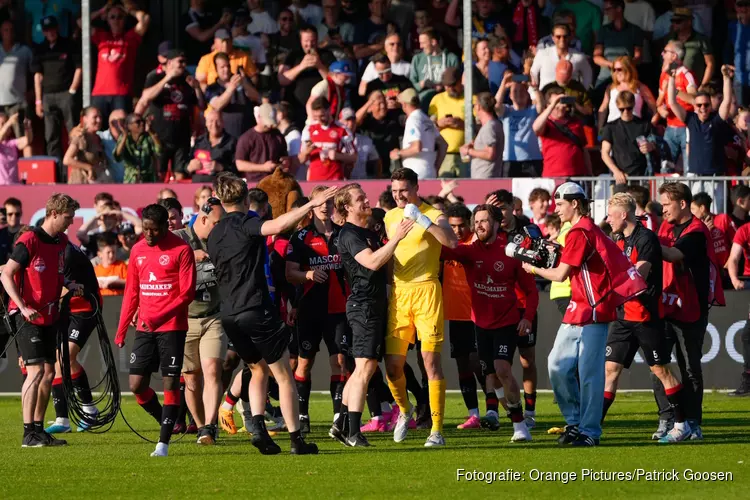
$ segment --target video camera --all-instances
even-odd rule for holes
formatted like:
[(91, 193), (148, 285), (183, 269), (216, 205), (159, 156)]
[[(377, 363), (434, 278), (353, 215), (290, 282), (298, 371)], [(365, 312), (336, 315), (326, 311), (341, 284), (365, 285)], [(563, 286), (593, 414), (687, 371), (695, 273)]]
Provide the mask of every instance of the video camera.
[(551, 268), (558, 267), (561, 251), (561, 246), (557, 243), (543, 238), (542, 234), (538, 226), (533, 224), (523, 228), (526, 237), (517, 237), (514, 242), (508, 242), (505, 249), (506, 256), (514, 258), (540, 268)]

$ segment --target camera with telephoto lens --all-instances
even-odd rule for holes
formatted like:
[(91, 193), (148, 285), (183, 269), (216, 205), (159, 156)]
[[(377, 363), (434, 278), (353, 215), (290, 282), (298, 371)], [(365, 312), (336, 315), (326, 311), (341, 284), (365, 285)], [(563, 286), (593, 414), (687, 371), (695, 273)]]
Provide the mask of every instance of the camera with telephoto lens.
[(558, 243), (545, 239), (542, 235), (538, 226), (534, 225), (530, 225), (523, 228), (525, 235), (519, 235), (507, 244), (505, 250), (506, 255), (513, 258), (540, 268), (553, 268), (558, 266), (561, 252), (561, 247)]

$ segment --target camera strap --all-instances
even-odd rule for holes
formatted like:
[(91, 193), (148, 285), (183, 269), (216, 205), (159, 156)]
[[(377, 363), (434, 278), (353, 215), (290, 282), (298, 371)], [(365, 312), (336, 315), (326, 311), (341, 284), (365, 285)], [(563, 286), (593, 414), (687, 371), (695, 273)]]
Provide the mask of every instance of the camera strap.
[(569, 128), (564, 127), (558, 123), (554, 120), (550, 119), (551, 120), (547, 120), (552, 123), (555, 128), (562, 134), (572, 142), (580, 149), (585, 150), (585, 144), (581, 141), (579, 137), (572, 132)]

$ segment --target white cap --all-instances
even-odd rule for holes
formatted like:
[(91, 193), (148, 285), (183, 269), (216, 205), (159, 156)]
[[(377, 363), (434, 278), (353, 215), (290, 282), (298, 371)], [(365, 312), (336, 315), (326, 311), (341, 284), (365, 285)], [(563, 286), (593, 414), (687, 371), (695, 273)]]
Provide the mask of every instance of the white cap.
[(578, 184), (574, 182), (565, 182), (558, 187), (555, 193), (555, 199), (558, 200), (582, 199), (586, 199), (586, 194), (583, 188)]

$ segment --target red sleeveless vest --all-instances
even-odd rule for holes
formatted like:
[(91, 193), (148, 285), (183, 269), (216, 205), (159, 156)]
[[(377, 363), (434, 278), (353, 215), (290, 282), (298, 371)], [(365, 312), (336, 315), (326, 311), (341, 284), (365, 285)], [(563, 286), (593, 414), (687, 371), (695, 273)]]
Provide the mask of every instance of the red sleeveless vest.
[[(664, 307), (664, 317), (685, 322), (694, 322), (700, 319), (701, 310), (696, 287), (691, 273), (681, 271), (675, 268), (674, 264), (664, 260), (663, 265), (663, 287), (662, 300)], [(681, 234), (681, 237), (692, 232), (702, 232), (706, 240), (706, 250), (710, 261), (709, 272), (709, 293), (708, 297), (709, 305), (725, 306), (725, 303), (719, 268), (713, 246), (713, 240), (710, 232), (704, 223), (694, 216), (691, 222)], [(674, 225), (669, 223), (665, 220), (660, 227), (658, 235), (662, 244), (669, 247), (673, 247), (676, 240), (673, 231)]]
[[(30, 322), (36, 325), (52, 325), (57, 321), (59, 314), (58, 304), (64, 282), (64, 253), (68, 240), (66, 235), (60, 233), (57, 243), (53, 244), (43, 242), (36, 233), (36, 229), (25, 233), (18, 238), (16, 244), (23, 243), (29, 252), (29, 262), (25, 269), (15, 275), (15, 281), (27, 306), (36, 310), (40, 313), (40, 317)], [(11, 311), (19, 309), (17, 305), (11, 300), (9, 310)]]
[(589, 257), (597, 254), (604, 264), (603, 272), (592, 270), (587, 261), (571, 273), (571, 301), (562, 323), (582, 325), (612, 321), (616, 316), (616, 308), (647, 289), (647, 284), (616, 243), (606, 236), (590, 217), (583, 217), (570, 231), (566, 237), (566, 242), (574, 232), (581, 232), (593, 248), (593, 252)]

